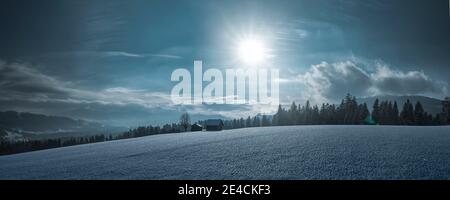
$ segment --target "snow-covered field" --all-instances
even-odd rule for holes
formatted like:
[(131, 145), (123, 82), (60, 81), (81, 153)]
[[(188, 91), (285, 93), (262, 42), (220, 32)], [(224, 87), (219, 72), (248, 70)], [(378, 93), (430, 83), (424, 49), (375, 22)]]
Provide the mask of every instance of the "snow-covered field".
[(450, 127), (345, 126), (293, 126), (283, 127), (252, 128), (217, 132), (200, 132), (162, 135), (61, 148), (6, 156), (0, 156), (0, 179), (450, 179)]

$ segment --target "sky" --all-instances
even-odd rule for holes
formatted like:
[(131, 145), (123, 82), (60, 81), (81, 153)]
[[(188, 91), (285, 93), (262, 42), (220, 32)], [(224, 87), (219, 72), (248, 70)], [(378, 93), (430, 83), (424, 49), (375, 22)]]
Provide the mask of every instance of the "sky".
[(183, 106), (171, 104), (170, 91), (176, 83), (170, 81), (171, 73), (178, 68), (193, 70), (193, 60), (202, 60), (205, 68), (223, 69), (243, 65), (237, 60), (236, 51), (242, 38), (253, 36), (263, 39), (271, 54), (264, 62), (265, 66), (280, 69), (280, 102), (287, 105), (293, 101), (303, 104), (307, 100), (317, 103), (338, 102), (348, 93), (361, 97), (380, 95), (423, 95), (440, 99), (449, 95), (450, 69), (450, 27), (449, 2), (445, 0), (424, 1), (420, 0), (282, 0), (227, 0), (219, 1), (197, 0), (127, 0), (92, 0), (88, 1), (54, 0), (31, 1), (21, 0), (5, 0), (0, 3), (0, 110), (12, 110), (64, 116), (101, 122), (110, 125), (131, 126), (175, 122), (181, 112), (188, 111), (195, 119), (243, 117), (260, 113), (270, 114), (274, 109), (258, 105), (199, 105)]

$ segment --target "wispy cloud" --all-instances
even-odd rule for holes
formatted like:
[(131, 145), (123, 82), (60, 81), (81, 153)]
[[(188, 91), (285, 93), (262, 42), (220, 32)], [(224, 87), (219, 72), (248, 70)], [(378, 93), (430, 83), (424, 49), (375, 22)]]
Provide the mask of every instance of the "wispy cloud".
[(179, 59), (183, 58), (181, 56), (166, 54), (146, 54), (147, 56), (154, 57), (166, 58), (171, 59)]
[(158, 54), (160, 53), (154, 54), (148, 53), (142, 54), (132, 53), (120, 51), (106, 51), (104, 52), (84, 52), (86, 53), (102, 55), (107, 56), (116, 57), (128, 57), (143, 58), (154, 57), (170, 59), (181, 59), (182, 57), (177, 55), (163, 54)]
[(119, 105), (130, 104), (136, 104), (147, 107), (161, 106), (170, 100), (168, 96), (162, 93), (142, 90), (137, 90), (121, 87), (109, 88), (102, 90), (93, 90), (81, 89), (72, 83), (62, 81), (48, 75), (42, 73), (37, 70), (30, 67), (26, 64), (18, 63), (9, 64), (4, 62), (0, 62), (0, 93), (1, 99), (19, 99), (17, 100), (25, 99), (33, 101), (56, 101), (85, 102), (92, 102), (106, 104), (115, 104)]
[(115, 56), (119, 57), (123, 56), (124, 57), (135, 57), (139, 58), (144, 57), (143, 55), (139, 54), (130, 53), (126, 52), (116, 51), (108, 51), (106, 52), (86, 52), (84, 53), (93, 54), (97, 54), (106, 56), (117, 57)]
[(115, 58), (113, 57), (121, 58), (119, 57), (128, 58), (150, 58), (173, 59), (180, 59), (183, 57), (182, 56), (170, 54), (160, 53), (135, 53), (123, 51), (70, 51), (68, 52), (63, 52), (47, 53), (47, 56), (63, 56), (88, 57), (109, 58)]

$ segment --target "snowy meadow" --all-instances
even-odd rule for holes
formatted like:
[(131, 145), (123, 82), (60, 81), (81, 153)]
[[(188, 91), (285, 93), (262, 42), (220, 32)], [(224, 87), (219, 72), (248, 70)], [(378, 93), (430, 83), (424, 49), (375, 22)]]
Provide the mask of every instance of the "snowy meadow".
[(5, 156), (0, 156), (0, 179), (184, 179), (273, 179), (277, 180), (294, 179), (306, 180), (313, 179), (450, 179), (450, 126), (430, 127), (402, 126), (348, 126), (293, 126), (248, 128), (215, 132), (192, 132), (158, 135), (52, 149)]

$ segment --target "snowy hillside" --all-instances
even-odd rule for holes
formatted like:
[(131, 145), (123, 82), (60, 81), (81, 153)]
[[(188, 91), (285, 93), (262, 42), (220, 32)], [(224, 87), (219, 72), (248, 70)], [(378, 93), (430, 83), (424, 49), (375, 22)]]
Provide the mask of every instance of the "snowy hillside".
[(161, 135), (60, 148), (0, 157), (0, 179), (450, 179), (450, 127), (435, 127), (343, 126), (294, 126), (286, 127), (251, 128), (218, 132), (198, 132)]

